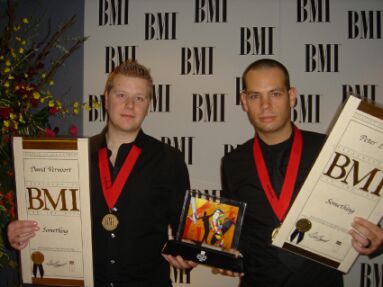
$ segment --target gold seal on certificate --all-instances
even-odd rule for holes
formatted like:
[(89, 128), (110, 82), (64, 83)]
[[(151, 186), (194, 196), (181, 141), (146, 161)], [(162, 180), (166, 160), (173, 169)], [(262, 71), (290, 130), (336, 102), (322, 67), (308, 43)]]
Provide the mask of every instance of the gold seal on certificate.
[(33, 263), (33, 267), (32, 271), (33, 275), (35, 278), (39, 276), (39, 277), (43, 278), (45, 272), (43, 266), (44, 258), (45, 260), (43, 253), (39, 252), (40, 251), (36, 251), (31, 254), (31, 259)]
[(312, 225), (311, 221), (309, 219), (305, 218), (302, 218), (298, 220), (295, 225), (295, 229), (290, 236), (290, 242), (294, 241), (295, 238), (297, 238), (297, 240), (296, 244), (299, 244), (304, 238), (305, 233), (309, 231), (311, 229)]
[(44, 261), (44, 256), (41, 252), (37, 251), (36, 251), (31, 254), (32, 263), (33, 262), (35, 264), (42, 264)]
[(101, 222), (104, 229), (108, 231), (114, 231), (118, 226), (119, 222), (118, 217), (111, 213), (108, 213), (103, 217), (102, 222)]
[(310, 230), (312, 225), (311, 221), (305, 218), (302, 218), (298, 220), (296, 224), (296, 229), (300, 232), (304, 233)]

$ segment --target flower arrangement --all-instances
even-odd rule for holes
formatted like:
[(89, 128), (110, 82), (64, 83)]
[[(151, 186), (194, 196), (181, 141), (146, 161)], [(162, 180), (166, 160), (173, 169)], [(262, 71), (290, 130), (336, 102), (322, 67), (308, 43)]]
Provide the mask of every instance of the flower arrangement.
[[(79, 48), (87, 38), (81, 37), (64, 40), (64, 34), (75, 22), (74, 16), (58, 27), (54, 33), (48, 32), (44, 39), (38, 39), (40, 20), (33, 23), (27, 18), (16, 19), (13, 0), (7, 0), (6, 16), (1, 15), (3, 29), (0, 33), (0, 146), (0, 269), (6, 266), (15, 266), (15, 262), (11, 260), (4, 251), (4, 235), (6, 226), (10, 220), (14, 219), (16, 214), (11, 141), (12, 136), (55, 136), (58, 132), (58, 128), (52, 128), (49, 120), (53, 117), (65, 117), (78, 114), (84, 106), (77, 102), (65, 103), (51, 93), (51, 89), (54, 84), (54, 76), (56, 71), (73, 52)], [(77, 132), (76, 126), (71, 126), (69, 132), (73, 137)]]

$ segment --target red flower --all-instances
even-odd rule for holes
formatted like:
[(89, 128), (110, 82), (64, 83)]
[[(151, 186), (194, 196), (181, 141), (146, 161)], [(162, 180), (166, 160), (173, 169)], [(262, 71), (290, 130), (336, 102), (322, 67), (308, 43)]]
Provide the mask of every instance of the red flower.
[(7, 107), (2, 107), (4, 108), (0, 108), (0, 118), (7, 119), (8, 119), (11, 112), (12, 111), (11, 108)]
[(55, 115), (56, 115), (59, 110), (57, 107), (50, 107), (49, 110), (49, 114), (54, 116)]
[(15, 208), (16, 207), (12, 206), (10, 211), (11, 219), (12, 220), (16, 218), (16, 215)]
[(7, 192), (9, 193), (6, 193), (4, 197), (7, 201), (11, 201), (13, 197), (13, 196), (12, 192)]
[(77, 131), (78, 133), (77, 127), (75, 125), (71, 125), (69, 128), (69, 133), (72, 137), (76, 137), (77, 135)]
[(32, 97), (30, 100), (30, 102), (32, 106), (33, 107), (37, 107), (40, 103), (39, 99), (36, 99)]
[(55, 137), (55, 132), (49, 128), (45, 128), (45, 136), (50, 137)]

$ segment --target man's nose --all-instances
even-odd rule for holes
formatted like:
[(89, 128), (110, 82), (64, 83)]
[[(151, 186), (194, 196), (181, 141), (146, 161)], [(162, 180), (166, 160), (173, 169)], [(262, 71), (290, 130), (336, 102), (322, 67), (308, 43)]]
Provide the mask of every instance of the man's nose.
[(261, 97), (261, 107), (264, 109), (269, 107), (270, 105), (270, 97), (266, 95), (265, 95)]
[(134, 106), (134, 98), (130, 96), (128, 96), (125, 101), (125, 106), (129, 108), (135, 107)]

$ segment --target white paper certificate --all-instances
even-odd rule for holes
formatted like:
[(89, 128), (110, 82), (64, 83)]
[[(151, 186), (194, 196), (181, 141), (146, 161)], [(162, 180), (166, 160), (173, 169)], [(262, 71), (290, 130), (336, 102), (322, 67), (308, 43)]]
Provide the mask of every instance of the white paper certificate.
[(344, 106), (315, 163), (280, 229), (273, 240), (273, 244), (337, 269), (347, 273), (358, 254), (351, 245), (351, 236), (347, 233), (351, 228), (351, 224), (355, 216), (363, 217), (375, 223), (379, 222), (383, 214), (383, 110), (373, 105), (351, 96)]
[(15, 137), (13, 141), (16, 183), (18, 213), (19, 219), (36, 220), (40, 228), (35, 237), (31, 239), (29, 245), (21, 251), (21, 262), (23, 282), (41, 285), (70, 286), (93, 286), (93, 277), (89, 182), (89, 166), (88, 139), (36, 139)]

